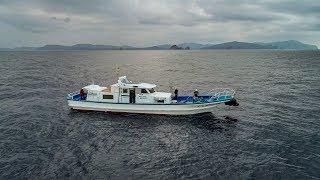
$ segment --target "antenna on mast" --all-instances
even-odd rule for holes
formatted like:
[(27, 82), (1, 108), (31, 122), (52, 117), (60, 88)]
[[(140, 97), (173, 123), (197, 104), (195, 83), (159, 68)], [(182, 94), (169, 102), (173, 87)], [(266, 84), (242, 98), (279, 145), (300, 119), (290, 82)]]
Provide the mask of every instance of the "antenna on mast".
[(119, 78), (120, 75), (120, 68), (118, 66), (116, 69), (116, 73)]
[(169, 91), (172, 92), (173, 92), (174, 86), (173, 87), (172, 82), (170, 78), (169, 80)]

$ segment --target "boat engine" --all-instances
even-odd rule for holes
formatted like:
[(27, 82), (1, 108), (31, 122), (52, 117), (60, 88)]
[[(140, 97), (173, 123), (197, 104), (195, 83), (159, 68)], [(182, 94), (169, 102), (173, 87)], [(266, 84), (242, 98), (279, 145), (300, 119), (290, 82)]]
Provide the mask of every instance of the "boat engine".
[(237, 102), (235, 98), (231, 99), (230, 101), (226, 102), (225, 101), (225, 105), (234, 106), (239, 106), (239, 103)]

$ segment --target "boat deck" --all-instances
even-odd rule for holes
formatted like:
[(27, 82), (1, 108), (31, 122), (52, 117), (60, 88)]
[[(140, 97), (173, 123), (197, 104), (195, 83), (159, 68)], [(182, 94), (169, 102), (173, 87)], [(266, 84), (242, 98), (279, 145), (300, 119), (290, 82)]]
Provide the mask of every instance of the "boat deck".
[[(195, 100), (193, 96), (178, 96), (177, 100), (176, 98), (178, 104), (188, 104), (193, 103), (197, 104), (208, 103), (221, 103), (230, 101), (234, 97), (231, 95), (225, 95), (215, 96), (217, 97), (210, 95), (203, 95), (205, 96), (200, 96), (196, 99)], [(79, 93), (70, 93), (67, 98), (68, 100), (81, 101), (85, 101), (86, 97), (85, 95), (82, 100), (81, 97)]]
[(214, 103), (225, 102), (229, 101), (234, 97), (230, 95), (222, 95), (217, 97), (210, 95), (205, 95), (203, 96), (199, 96), (198, 99), (194, 99), (194, 97), (192, 96), (178, 96), (177, 101), (179, 103)]

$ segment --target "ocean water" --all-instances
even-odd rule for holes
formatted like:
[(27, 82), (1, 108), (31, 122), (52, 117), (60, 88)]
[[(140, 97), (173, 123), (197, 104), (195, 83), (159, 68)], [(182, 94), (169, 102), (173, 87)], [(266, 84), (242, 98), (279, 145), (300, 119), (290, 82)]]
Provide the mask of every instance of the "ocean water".
[[(188, 178), (259, 179), (263, 178), (274, 179), (320, 179), (320, 51), (235, 50), (192, 51), (110, 51), (0, 52), (0, 179), (55, 179), (59, 178), (84, 179), (128, 178), (139, 179), (181, 179)], [(119, 75), (127, 75), (131, 81), (155, 83), (159, 85), (157, 91), (168, 91), (172, 87), (178, 88), (180, 94), (191, 94), (196, 87), (201, 94), (214, 88), (227, 87), (235, 89), (239, 107), (228, 106), (215, 109), (211, 114), (188, 116), (124, 115), (93, 112), (78, 112), (69, 110), (66, 101), (66, 94), (75, 91), (90, 83), (105, 85), (115, 83)]]

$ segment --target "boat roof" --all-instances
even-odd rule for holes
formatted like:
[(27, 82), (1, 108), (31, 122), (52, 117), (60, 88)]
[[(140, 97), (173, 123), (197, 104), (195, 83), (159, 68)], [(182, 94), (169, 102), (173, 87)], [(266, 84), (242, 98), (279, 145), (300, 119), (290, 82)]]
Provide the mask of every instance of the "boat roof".
[(116, 85), (119, 87), (124, 88), (133, 88), (148, 89), (154, 88), (157, 86), (154, 84), (146, 83), (130, 84), (123, 83), (121, 84), (117, 83)]
[(116, 83), (115, 85), (122, 88), (138, 88), (145, 89), (143, 88), (148, 89), (155, 88), (156, 86), (155, 84), (145, 83), (140, 83), (136, 84), (131, 82), (131, 81), (128, 80), (126, 76), (123, 76), (119, 77), (117, 85)]
[[(121, 76), (123, 77), (119, 77), (118, 83), (112, 85), (112, 86), (116, 86), (122, 88), (133, 88), (148, 89), (155, 88), (156, 86), (155, 84), (145, 83), (133, 83), (126, 78), (126, 76)], [(107, 89), (107, 87), (103, 87), (95, 84), (91, 84), (84, 87), (82, 88), (91, 91), (102, 91), (106, 89)]]
[(106, 89), (106, 87), (102, 87), (98, 85), (92, 84), (90, 85), (88, 85), (84, 87), (83, 88), (87, 90), (94, 91), (101, 91), (105, 89)]

